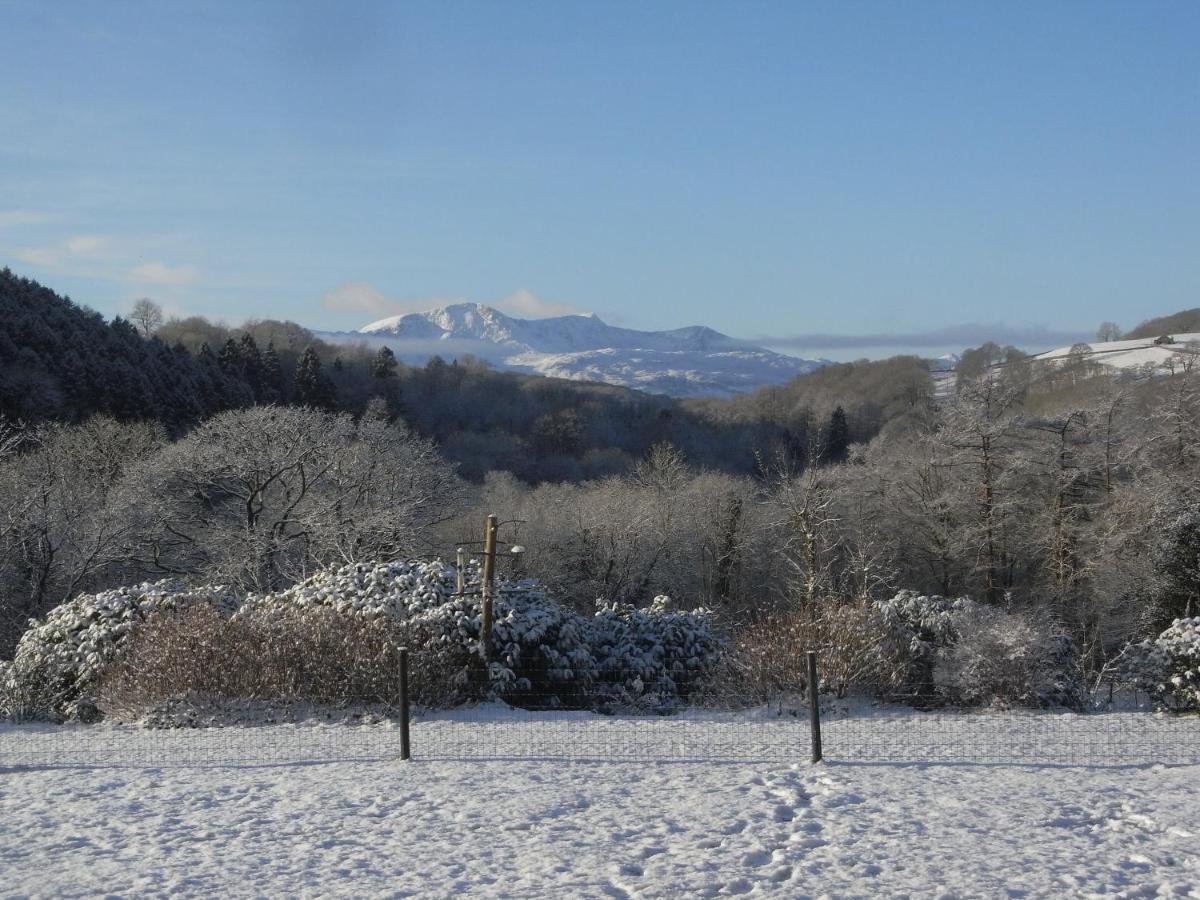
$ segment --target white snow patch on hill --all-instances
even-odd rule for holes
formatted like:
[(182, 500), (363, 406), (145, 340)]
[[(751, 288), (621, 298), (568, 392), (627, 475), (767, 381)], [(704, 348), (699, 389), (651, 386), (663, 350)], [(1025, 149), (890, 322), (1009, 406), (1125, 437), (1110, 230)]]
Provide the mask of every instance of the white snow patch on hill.
[[(1158, 343), (1161, 338), (1148, 338), (1110, 342), (1097, 342), (1086, 345), (1090, 349), (1082, 356), (1086, 360), (1116, 369), (1131, 369), (1148, 368), (1159, 370), (1182, 363), (1200, 354), (1200, 333), (1169, 334), (1170, 342)], [(1033, 359), (1043, 361), (1066, 361), (1071, 355), (1073, 347), (1063, 347), (1037, 354)]]

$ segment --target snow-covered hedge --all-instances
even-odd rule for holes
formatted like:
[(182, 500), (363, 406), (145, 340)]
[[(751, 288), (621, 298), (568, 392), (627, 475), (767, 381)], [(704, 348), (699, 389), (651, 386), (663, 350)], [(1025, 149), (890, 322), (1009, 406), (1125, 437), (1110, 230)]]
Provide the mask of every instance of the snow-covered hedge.
[(891, 684), (882, 686), (885, 693), (893, 697), (923, 703), (933, 701), (939, 693), (933, 677), (939, 653), (952, 644), (956, 638), (955, 615), (974, 604), (968, 597), (952, 599), (936, 595), (923, 595), (911, 590), (902, 590), (890, 598), (875, 602), (873, 606), (881, 632), (883, 652), (888, 660)]
[(882, 631), (885, 651), (891, 662), (895, 680), (891, 696), (919, 704), (935, 702), (967, 706), (991, 705), (1041, 707), (1054, 706), (1081, 707), (1085, 701), (1086, 690), (1077, 652), (1065, 631), (1053, 619), (1030, 610), (1007, 610), (962, 597), (954, 599), (902, 590), (891, 598), (874, 604)]
[[(535, 580), (499, 583), (493, 609), (493, 654), (487, 674), (489, 692), (511, 702), (527, 706), (668, 709), (678, 705), (696, 683), (715, 663), (721, 650), (707, 611), (678, 612), (670, 610), (668, 597), (658, 597), (647, 610), (601, 605), (593, 619), (580, 616), (550, 598)], [(479, 587), (480, 571), (474, 563), (466, 571), (467, 597), (455, 596), (456, 569), (440, 562), (407, 561), (377, 565), (356, 565), (323, 572), (287, 591), (247, 601), (258, 607), (323, 605), (363, 615), (382, 615), (423, 625), (446, 649), (478, 648), (481, 628), (479, 598), (470, 594)], [(462, 672), (462, 679), (476, 677), (478, 673)]]
[(1085, 704), (1086, 690), (1076, 651), (1065, 631), (1050, 620), (1025, 612), (1009, 611), (977, 603), (969, 603), (952, 612), (949, 625), (954, 634), (953, 643), (938, 651), (933, 680), (947, 700), (958, 705), (984, 705), (1081, 708)]
[(1161, 697), (1167, 702), (1179, 708), (1194, 709), (1200, 708), (1200, 617), (1176, 619), (1156, 640), (1154, 644), (1163, 661), (1163, 676), (1158, 688)]
[(706, 610), (672, 611), (670, 597), (658, 596), (647, 609), (601, 604), (590, 626), (590, 645), (598, 666), (596, 695), (601, 707), (611, 709), (635, 707), (666, 711), (686, 700), (714, 669), (724, 652), (724, 645), (714, 631), (712, 617)]
[(167, 580), (82, 595), (53, 609), (43, 620), (34, 620), (21, 639), (0, 691), (0, 705), (9, 716), (59, 719), (70, 718), (86, 719), (94, 715), (86, 694), (103, 668), (115, 659), (127, 641), (151, 613), (179, 609), (202, 603), (230, 613), (237, 607), (237, 598), (227, 587), (190, 587), (175, 581)]
[(1177, 619), (1155, 639), (1130, 646), (1126, 651), (1125, 673), (1129, 680), (1153, 695), (1158, 702), (1169, 708), (1179, 710), (1200, 710), (1200, 617)]
[[(339, 612), (366, 615), (385, 615), (392, 618), (405, 619), (436, 609), (450, 601), (456, 586), (456, 570), (440, 560), (404, 560), (377, 564), (353, 564), (322, 570), (287, 590), (262, 596), (252, 596), (247, 599), (247, 606), (266, 607), (327, 607)], [(479, 566), (472, 564), (467, 571), (468, 585), (478, 585)]]
[[(246, 610), (329, 608), (339, 612), (416, 623), (446, 650), (478, 650), (480, 638), (479, 566), (473, 561), (464, 572), (468, 595), (456, 596), (457, 569), (438, 561), (407, 560), (373, 565), (356, 564), (323, 571), (284, 592), (248, 599)], [(482, 669), (458, 673), (460, 681), (487, 679), (478, 689), (515, 701), (553, 706), (586, 704), (596, 666), (587, 646), (586, 621), (550, 599), (534, 580), (499, 582), (493, 606), (493, 659), (484, 677)]]
[[(155, 690), (133, 691), (139, 668), (126, 664), (119, 676), (121, 702), (172, 692), (201, 691), (185, 661), (188, 636), (204, 618), (172, 628), (169, 621), (173, 612), (203, 603), (221, 617), (207, 630), (244, 654), (255, 640), (284, 640), (269, 634), (265, 622), (302, 617), (289, 626), (287, 640), (312, 643), (311, 652), (353, 655), (360, 650), (330, 641), (329, 624), (342, 616), (346, 622), (375, 621), (413, 626), (402, 633), (421, 636), (422, 646), (411, 648), (457, 662), (450, 689), (445, 695), (460, 698), (495, 696), (518, 705), (608, 709), (635, 707), (665, 710), (678, 706), (719, 659), (721, 647), (706, 611), (673, 612), (664, 597), (647, 609), (603, 607), (590, 619), (555, 602), (533, 580), (499, 583), (494, 603), (493, 652), (486, 668), (480, 654), (479, 567), (473, 563), (466, 572), (467, 596), (456, 595), (457, 570), (441, 562), (410, 560), (371, 565), (349, 565), (322, 571), (288, 590), (238, 599), (224, 588), (193, 588), (167, 580), (78, 597), (31, 625), (0, 688), (0, 710), (16, 716), (87, 719), (97, 714), (92, 695), (102, 675), (126, 660), (121, 655), (134, 634), (161, 635), (172, 642), (170, 653), (139, 647), (137, 665), (155, 673)], [(280, 657), (291, 667), (301, 646)], [(205, 677), (206, 690), (227, 683)], [(226, 658), (216, 651), (213, 666)]]

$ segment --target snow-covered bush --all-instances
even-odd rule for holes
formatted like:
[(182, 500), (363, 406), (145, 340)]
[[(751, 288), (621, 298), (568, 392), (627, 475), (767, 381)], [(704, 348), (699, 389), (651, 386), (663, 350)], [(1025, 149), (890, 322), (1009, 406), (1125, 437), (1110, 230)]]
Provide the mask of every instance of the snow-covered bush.
[[(481, 622), (478, 563), (472, 562), (464, 573), (468, 594), (456, 596), (457, 571), (440, 561), (409, 560), (372, 565), (356, 564), (320, 572), (287, 591), (249, 599), (239, 618), (250, 610), (327, 609), (350, 615), (409, 623), (420, 627), (431, 647), (466, 661), (479, 650)], [(586, 704), (596, 664), (587, 648), (587, 621), (551, 600), (534, 581), (499, 582), (493, 604), (493, 656), (485, 675), (482, 665), (466, 665), (453, 676), (464, 695), (484, 691), (514, 702), (554, 706)]]
[(874, 607), (881, 629), (882, 649), (888, 660), (889, 683), (881, 686), (885, 695), (898, 699), (903, 698), (921, 705), (936, 700), (937, 689), (934, 680), (934, 669), (939, 653), (956, 639), (955, 615), (974, 606), (970, 598), (951, 599), (936, 595), (923, 595), (911, 590), (902, 590), (890, 598), (875, 602)]
[(19, 642), (8, 673), (4, 704), (15, 718), (88, 719), (96, 715), (88, 694), (100, 672), (117, 657), (123, 646), (151, 615), (205, 604), (228, 614), (237, 607), (237, 598), (225, 587), (192, 587), (168, 580), (79, 596), (53, 609), (43, 620), (34, 620)]
[[(255, 595), (247, 599), (247, 608), (328, 608), (339, 612), (369, 616), (384, 615), (396, 619), (406, 619), (438, 608), (450, 601), (456, 587), (456, 570), (439, 559), (431, 560), (404, 560), (375, 564), (360, 563), (320, 570), (307, 579), (286, 590), (266, 595)], [(467, 584), (477, 588), (480, 568), (474, 561), (467, 569)]]
[[(535, 580), (498, 583), (493, 609), (492, 655), (485, 675), (481, 664), (467, 664), (453, 677), (468, 695), (475, 687), (515, 704), (530, 706), (615, 709), (621, 707), (666, 709), (678, 705), (713, 666), (720, 646), (706, 611), (672, 612), (665, 597), (646, 609), (601, 607), (592, 620), (579, 615), (550, 598)], [(455, 595), (456, 570), (439, 562), (408, 561), (374, 565), (353, 565), (323, 572), (287, 591), (250, 599), (247, 608), (265, 609), (327, 607), (358, 616), (381, 616), (419, 626), (428, 637), (430, 647), (467, 660), (480, 649), (479, 567), (473, 563), (465, 574), (468, 595)]]
[(1132, 645), (1126, 649), (1124, 673), (1129, 682), (1153, 695), (1163, 706), (1180, 711), (1200, 709), (1200, 617), (1177, 619), (1154, 640)]
[(9, 679), (11, 667), (11, 662), (0, 660), (0, 721), (10, 718), (14, 715), (14, 711), (10, 706), (10, 697), (12, 694), (12, 690)]
[(600, 709), (638, 708), (666, 712), (686, 701), (714, 670), (722, 655), (723, 644), (714, 631), (711, 614), (706, 610), (672, 611), (670, 597), (658, 596), (647, 609), (598, 603), (598, 610), (589, 627), (589, 644), (597, 665), (595, 701)]
[(1164, 701), (1178, 708), (1200, 709), (1200, 617), (1176, 619), (1154, 642), (1164, 661), (1163, 668), (1164, 677), (1159, 686), (1159, 694)]
[(949, 625), (954, 634), (954, 642), (938, 651), (933, 676), (938, 689), (950, 702), (970, 706), (994, 705), (1037, 707), (1065, 706), (1078, 709), (1085, 703), (1086, 691), (1076, 652), (1064, 630), (1048, 619), (1035, 617), (1033, 613), (1012, 612), (971, 602), (952, 612)]
[(549, 707), (574, 707), (587, 706), (596, 666), (587, 643), (587, 620), (554, 602), (529, 581), (512, 585), (502, 585), (493, 602), (492, 654), (485, 673), (480, 655), (481, 619), (479, 596), (455, 597), (438, 607), (417, 614), (409, 620), (430, 633), (430, 647), (449, 653), (465, 653), (472, 662), (456, 675), (459, 682), (517, 705)]

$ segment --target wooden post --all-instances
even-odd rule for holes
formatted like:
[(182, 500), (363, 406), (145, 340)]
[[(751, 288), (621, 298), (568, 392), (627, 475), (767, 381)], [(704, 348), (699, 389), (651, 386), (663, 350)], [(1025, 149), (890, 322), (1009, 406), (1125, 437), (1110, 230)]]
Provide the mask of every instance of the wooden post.
[(498, 527), (498, 517), (492, 514), (487, 517), (485, 532), (485, 543), (483, 567), (481, 635), (481, 648), (485, 660), (490, 661), (492, 656), (493, 603), (496, 557), (496, 542)]
[(401, 760), (409, 760), (411, 756), (409, 721), (410, 717), (408, 671), (408, 649), (403, 647), (399, 650), (400, 680), (400, 742)]
[(808, 687), (808, 700), (810, 711), (811, 757), (813, 764), (822, 761), (822, 748), (819, 697), (819, 683), (818, 678), (817, 655), (815, 651), (807, 651)]
[(465, 596), (466, 578), (466, 550), (460, 546), (457, 550), (456, 569), (457, 567), (456, 588), (456, 592), (459, 597)]

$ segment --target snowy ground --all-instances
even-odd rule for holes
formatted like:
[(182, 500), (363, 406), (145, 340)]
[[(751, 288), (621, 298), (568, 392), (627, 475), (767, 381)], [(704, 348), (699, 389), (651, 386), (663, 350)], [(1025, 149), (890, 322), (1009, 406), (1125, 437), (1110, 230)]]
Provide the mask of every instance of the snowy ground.
[(1200, 767), (1119, 769), (864, 765), (778, 766), (702, 763), (457, 762), (443, 761), (172, 769), (8, 770), (0, 778), (0, 893), (37, 896), (188, 894), (192, 895), (613, 897), (711, 896), (724, 894), (866, 896), (914, 894), (924, 896), (1199, 896)]
[[(101, 727), (63, 731), (21, 726), (0, 727), (0, 894), (22, 896), (134, 895), (343, 896), (675, 897), (744, 894), (782, 896), (1200, 896), (1200, 767), (1020, 765), (986, 763), (760, 762), (681, 759), (690, 742), (734, 733), (732, 722), (653, 719), (637, 722), (603, 721), (649, 754), (658, 740), (658, 759), (620, 760), (418, 758), (405, 764), (395, 759), (396, 731), (392, 726), (272, 726), (164, 732)], [(843, 721), (860, 739), (872, 729), (893, 755), (915, 755), (929, 734), (890, 716)], [(471, 724), (451, 719), (420, 723), (414, 730), (415, 750), (456, 747)], [(1195, 721), (1075, 716), (1075, 733), (1096, 739), (1102, 730)], [(14, 747), (55, 740), (60, 751), (71, 746), (80, 752), (50, 764), (11, 764)], [(962, 717), (959, 724), (996, 745), (1012, 718)], [(1023, 726), (1044, 750), (1071, 733), (1060, 716), (1048, 730), (1035, 719)], [(336, 762), (230, 763), (264, 758), (272, 746), (281, 760), (300, 757), (302, 747)], [(514, 741), (517, 729), (493, 712), (492, 729)], [(170, 740), (208, 746), (189, 761)], [(842, 743), (835, 720), (829, 730), (834, 750)], [(1187, 738), (1171, 724), (1159, 734)], [(535, 718), (516, 723), (533, 731)]]

